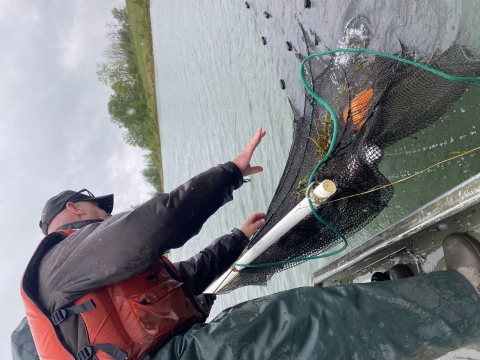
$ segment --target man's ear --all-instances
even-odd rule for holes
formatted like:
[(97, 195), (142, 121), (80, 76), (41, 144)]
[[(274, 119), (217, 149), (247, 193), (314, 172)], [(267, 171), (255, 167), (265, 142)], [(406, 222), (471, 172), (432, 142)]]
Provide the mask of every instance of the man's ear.
[(83, 215), (85, 212), (86, 211), (78, 207), (73, 203), (72, 202), (68, 202), (66, 205), (66, 209), (70, 212), (76, 215)]

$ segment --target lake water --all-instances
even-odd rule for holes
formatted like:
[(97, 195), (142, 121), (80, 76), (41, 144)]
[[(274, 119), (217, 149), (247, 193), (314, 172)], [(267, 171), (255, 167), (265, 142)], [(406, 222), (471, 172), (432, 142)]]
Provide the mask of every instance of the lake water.
[[(229, 1), (220, 1), (209, 4), (206, 12), (200, 4), (180, 2), (152, 2), (151, 8), (155, 58), (157, 95), (159, 104), (162, 152), (165, 182), (165, 191), (169, 191), (198, 173), (218, 164), (232, 160), (245, 145), (258, 127), (267, 128), (267, 135), (255, 154), (252, 163), (264, 166), (264, 172), (252, 177), (252, 181), (235, 192), (234, 201), (227, 204), (206, 223), (200, 234), (181, 249), (172, 251), (172, 259), (177, 260), (192, 256), (217, 237), (240, 225), (255, 211), (266, 211), (284, 168), (291, 142), (293, 116), (285, 93), (279, 88), (277, 75), (269, 54), (262, 45), (250, 13)], [(308, 269), (304, 275), (293, 272), (272, 279), (267, 289), (259, 287), (249, 287), (218, 298), (214, 311), (218, 313), (224, 308), (239, 302), (291, 287), (308, 284)]]
[[(264, 166), (264, 172), (253, 177), (251, 183), (245, 185), (234, 194), (235, 200), (224, 207), (207, 222), (200, 234), (181, 249), (172, 251), (174, 261), (192, 256), (217, 237), (241, 225), (250, 214), (257, 211), (266, 211), (284, 168), (291, 144), (293, 115), (286, 94), (279, 88), (279, 78), (272, 56), (262, 44), (252, 13), (240, 1), (220, 0), (213, 2), (181, 1), (169, 2), (151, 1), (151, 10), (162, 148), (165, 191), (170, 190), (211, 166), (231, 160), (241, 150), (258, 127), (267, 128), (267, 135), (254, 156), (252, 163)], [(480, 86), (473, 86), (443, 117), (432, 126), (386, 149), (380, 168), (392, 182), (454, 155), (480, 145), (479, 125)], [(440, 165), (413, 179), (406, 185), (395, 186), (395, 196), (385, 211), (366, 228), (349, 240), (352, 245), (358, 244), (417, 208), (480, 171), (479, 155), (474, 153)], [(295, 287), (309, 285), (311, 273), (335, 258), (307, 262), (273, 277), (266, 287), (245, 287), (219, 297), (213, 311), (213, 316), (224, 308), (249, 299)], [(480, 34), (479, 21), (468, 24), (476, 29), (470, 33)], [(339, 21), (348, 22), (348, 14), (342, 14)], [(479, 14), (477, 5), (474, 13)]]

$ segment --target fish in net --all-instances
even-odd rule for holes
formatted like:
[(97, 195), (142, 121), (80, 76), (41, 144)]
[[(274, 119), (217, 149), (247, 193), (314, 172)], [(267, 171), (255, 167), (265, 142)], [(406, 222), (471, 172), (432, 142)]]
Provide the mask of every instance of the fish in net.
[[(347, 238), (351, 236), (371, 222), (388, 204), (395, 192), (389, 181), (378, 169), (383, 152), (386, 147), (431, 125), (461, 97), (471, 84), (447, 79), (424, 69), (392, 59), (363, 53), (344, 54), (339, 52), (329, 56), (315, 57), (306, 62), (305, 71), (307, 81), (315, 93), (329, 103), (337, 118), (337, 136), (332, 153), (315, 174), (315, 182), (330, 179), (337, 185), (337, 192), (328, 202), (317, 209), (317, 213)], [(306, 93), (304, 114), (295, 113), (293, 140), (286, 166), (267, 213), (266, 223), (251, 240), (250, 247), (257, 242), (297, 205), (304, 196), (310, 174), (329, 147), (332, 136), (332, 115)], [(333, 231), (321, 223), (311, 214), (301, 221), (254, 261), (252, 265), (275, 263), (327, 253), (331, 248), (341, 243), (342, 239)], [(445, 51), (433, 56), (428, 66), (454, 76), (463, 77), (480, 77), (480, 58), (461, 45), (453, 45)], [(227, 293), (237, 288), (248, 285), (265, 285), (274, 274), (299, 264), (301, 262), (287, 262), (280, 265), (246, 268), (239, 272), (235, 280), (220, 292)], [(400, 58), (414, 60), (415, 51), (403, 46)]]

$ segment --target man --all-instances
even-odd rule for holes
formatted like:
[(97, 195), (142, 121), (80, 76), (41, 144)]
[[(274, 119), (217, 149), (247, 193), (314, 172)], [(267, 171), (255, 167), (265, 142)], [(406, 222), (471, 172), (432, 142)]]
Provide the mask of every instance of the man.
[[(99, 352), (140, 357), (157, 348), (178, 333), (183, 332), (196, 323), (205, 321), (214, 296), (201, 296), (203, 290), (230, 266), (244, 249), (250, 237), (264, 222), (265, 214), (257, 213), (251, 216), (241, 228), (221, 237), (189, 260), (173, 265), (164, 258), (159, 262), (161, 255), (170, 249), (180, 247), (200, 230), (204, 222), (220, 207), (232, 199), (232, 191), (241, 186), (244, 177), (261, 172), (262, 168), (249, 165), (252, 154), (265, 134), (260, 128), (246, 147), (232, 162), (211, 169), (197, 176), (168, 194), (158, 195), (133, 211), (111, 216), (114, 195), (95, 197), (90, 193), (65, 191), (50, 199), (45, 206), (39, 225), (45, 235), (28, 266), (22, 281), (23, 296), (31, 329), (40, 356), (50, 357), (53, 352), (88, 358)], [(125, 332), (119, 340), (117, 333), (124, 331), (116, 327), (115, 333), (107, 336), (110, 348), (96, 344), (91, 347), (93, 332), (84, 328), (96, 325), (95, 318), (99, 318), (105, 302), (116, 308), (121, 321), (136, 314), (144, 325), (135, 327), (130, 323), (124, 324)], [(131, 301), (130, 307), (139, 306), (128, 312), (114, 301), (119, 293), (118, 283), (129, 289), (125, 297)], [(102, 294), (94, 291), (116, 283), (111, 299), (102, 298)], [(141, 309), (145, 302), (157, 302), (155, 311)], [(132, 293), (136, 286), (140, 288), (138, 296), (144, 296), (137, 305)], [(135, 279), (148, 268), (150, 272), (143, 281)], [(162, 326), (151, 324), (156, 313)], [(167, 317), (179, 318), (165, 326)], [(152, 334), (141, 338), (134, 331)], [(46, 345), (46, 334), (50, 334), (49, 341), (55, 345)], [(172, 308), (160, 316), (164, 306)], [(124, 281), (134, 278), (135, 286)], [(154, 285), (145, 291), (149, 281)]]
[[(447, 352), (480, 339), (480, 287), (480, 244), (468, 235), (454, 233), (444, 241), (447, 268), (452, 270), (398, 280), (329, 288), (299, 288), (249, 301), (227, 309), (208, 324), (200, 324), (207, 310), (192, 309), (191, 313), (198, 317), (164, 340), (150, 355), (152, 359), (265, 359), (272, 358), (301, 359), (325, 357), (331, 359), (389, 359), (418, 358), (433, 359)], [(107, 208), (104, 197), (75, 202), (67, 206), (69, 225), (46, 221), (47, 232), (68, 230), (84, 221), (92, 222), (68, 237), (59, 236), (60, 241), (41, 258), (39, 269), (38, 299), (48, 314), (80, 298), (81, 305), (104, 289), (115, 289), (116, 284), (135, 280), (140, 271), (156, 263), (160, 255), (169, 248), (180, 246), (199, 229), (206, 219), (231, 196), (231, 190), (241, 185), (243, 175), (259, 172), (261, 168), (249, 166), (251, 155), (265, 133), (260, 129), (246, 148), (233, 162), (212, 169), (194, 178), (171, 193), (154, 198), (135, 211), (110, 217), (95, 208), (97, 201), (100, 208)], [(264, 214), (256, 214), (243, 226), (245, 237), (236, 232), (216, 241), (216, 250), (209, 247), (193, 258), (170, 268), (178, 271), (166, 283), (184, 283), (194, 297), (190, 304), (208, 302), (208, 295), (201, 300), (198, 296), (212, 280), (231, 264), (244, 247), (246, 240), (263, 222)], [(90, 358), (94, 355), (101, 359), (122, 358), (130, 344), (117, 343), (110, 337), (115, 348), (102, 347), (91, 331), (87, 340), (80, 316), (74, 315), (59, 324), (61, 337), (69, 337), (68, 347), (81, 350), (85, 343), (92, 349), (78, 353), (77, 358)], [(143, 306), (149, 306), (162, 297), (144, 296), (138, 292), (120, 295), (121, 301), (127, 300), (134, 307), (147, 335), (132, 334), (148, 340), (148, 332), (159, 331), (155, 326), (164, 320), (150, 321), (154, 315), (142, 316)], [(96, 307), (79, 314), (85, 318), (101, 310), (101, 301)], [(82, 217), (86, 206), (93, 206), (91, 216), (101, 219)], [(163, 244), (155, 247), (145, 239), (153, 237)], [(131, 240), (124, 254), (121, 250), (125, 239)], [(24, 325), (15, 334), (28, 334)], [(161, 270), (169, 268), (168, 262), (161, 262)], [(118, 257), (129, 259), (118, 266)], [(157, 282), (162, 283), (162, 271), (156, 271), (160, 278)], [(121, 324), (129, 324), (128, 319), (120, 319)], [(177, 299), (185, 299), (180, 292)]]

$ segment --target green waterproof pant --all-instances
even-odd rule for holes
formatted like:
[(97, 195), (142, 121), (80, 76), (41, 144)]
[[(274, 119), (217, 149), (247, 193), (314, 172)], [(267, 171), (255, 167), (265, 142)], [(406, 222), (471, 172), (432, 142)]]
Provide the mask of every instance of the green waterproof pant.
[(457, 348), (480, 341), (480, 298), (471, 285), (457, 271), (442, 271), (400, 280), (324, 288), (305, 287), (290, 290), (245, 302), (225, 310), (209, 323), (196, 325), (185, 333), (174, 338), (158, 351), (151, 355), (152, 360), (179, 359), (249, 359), (297, 359), (435, 359)]

